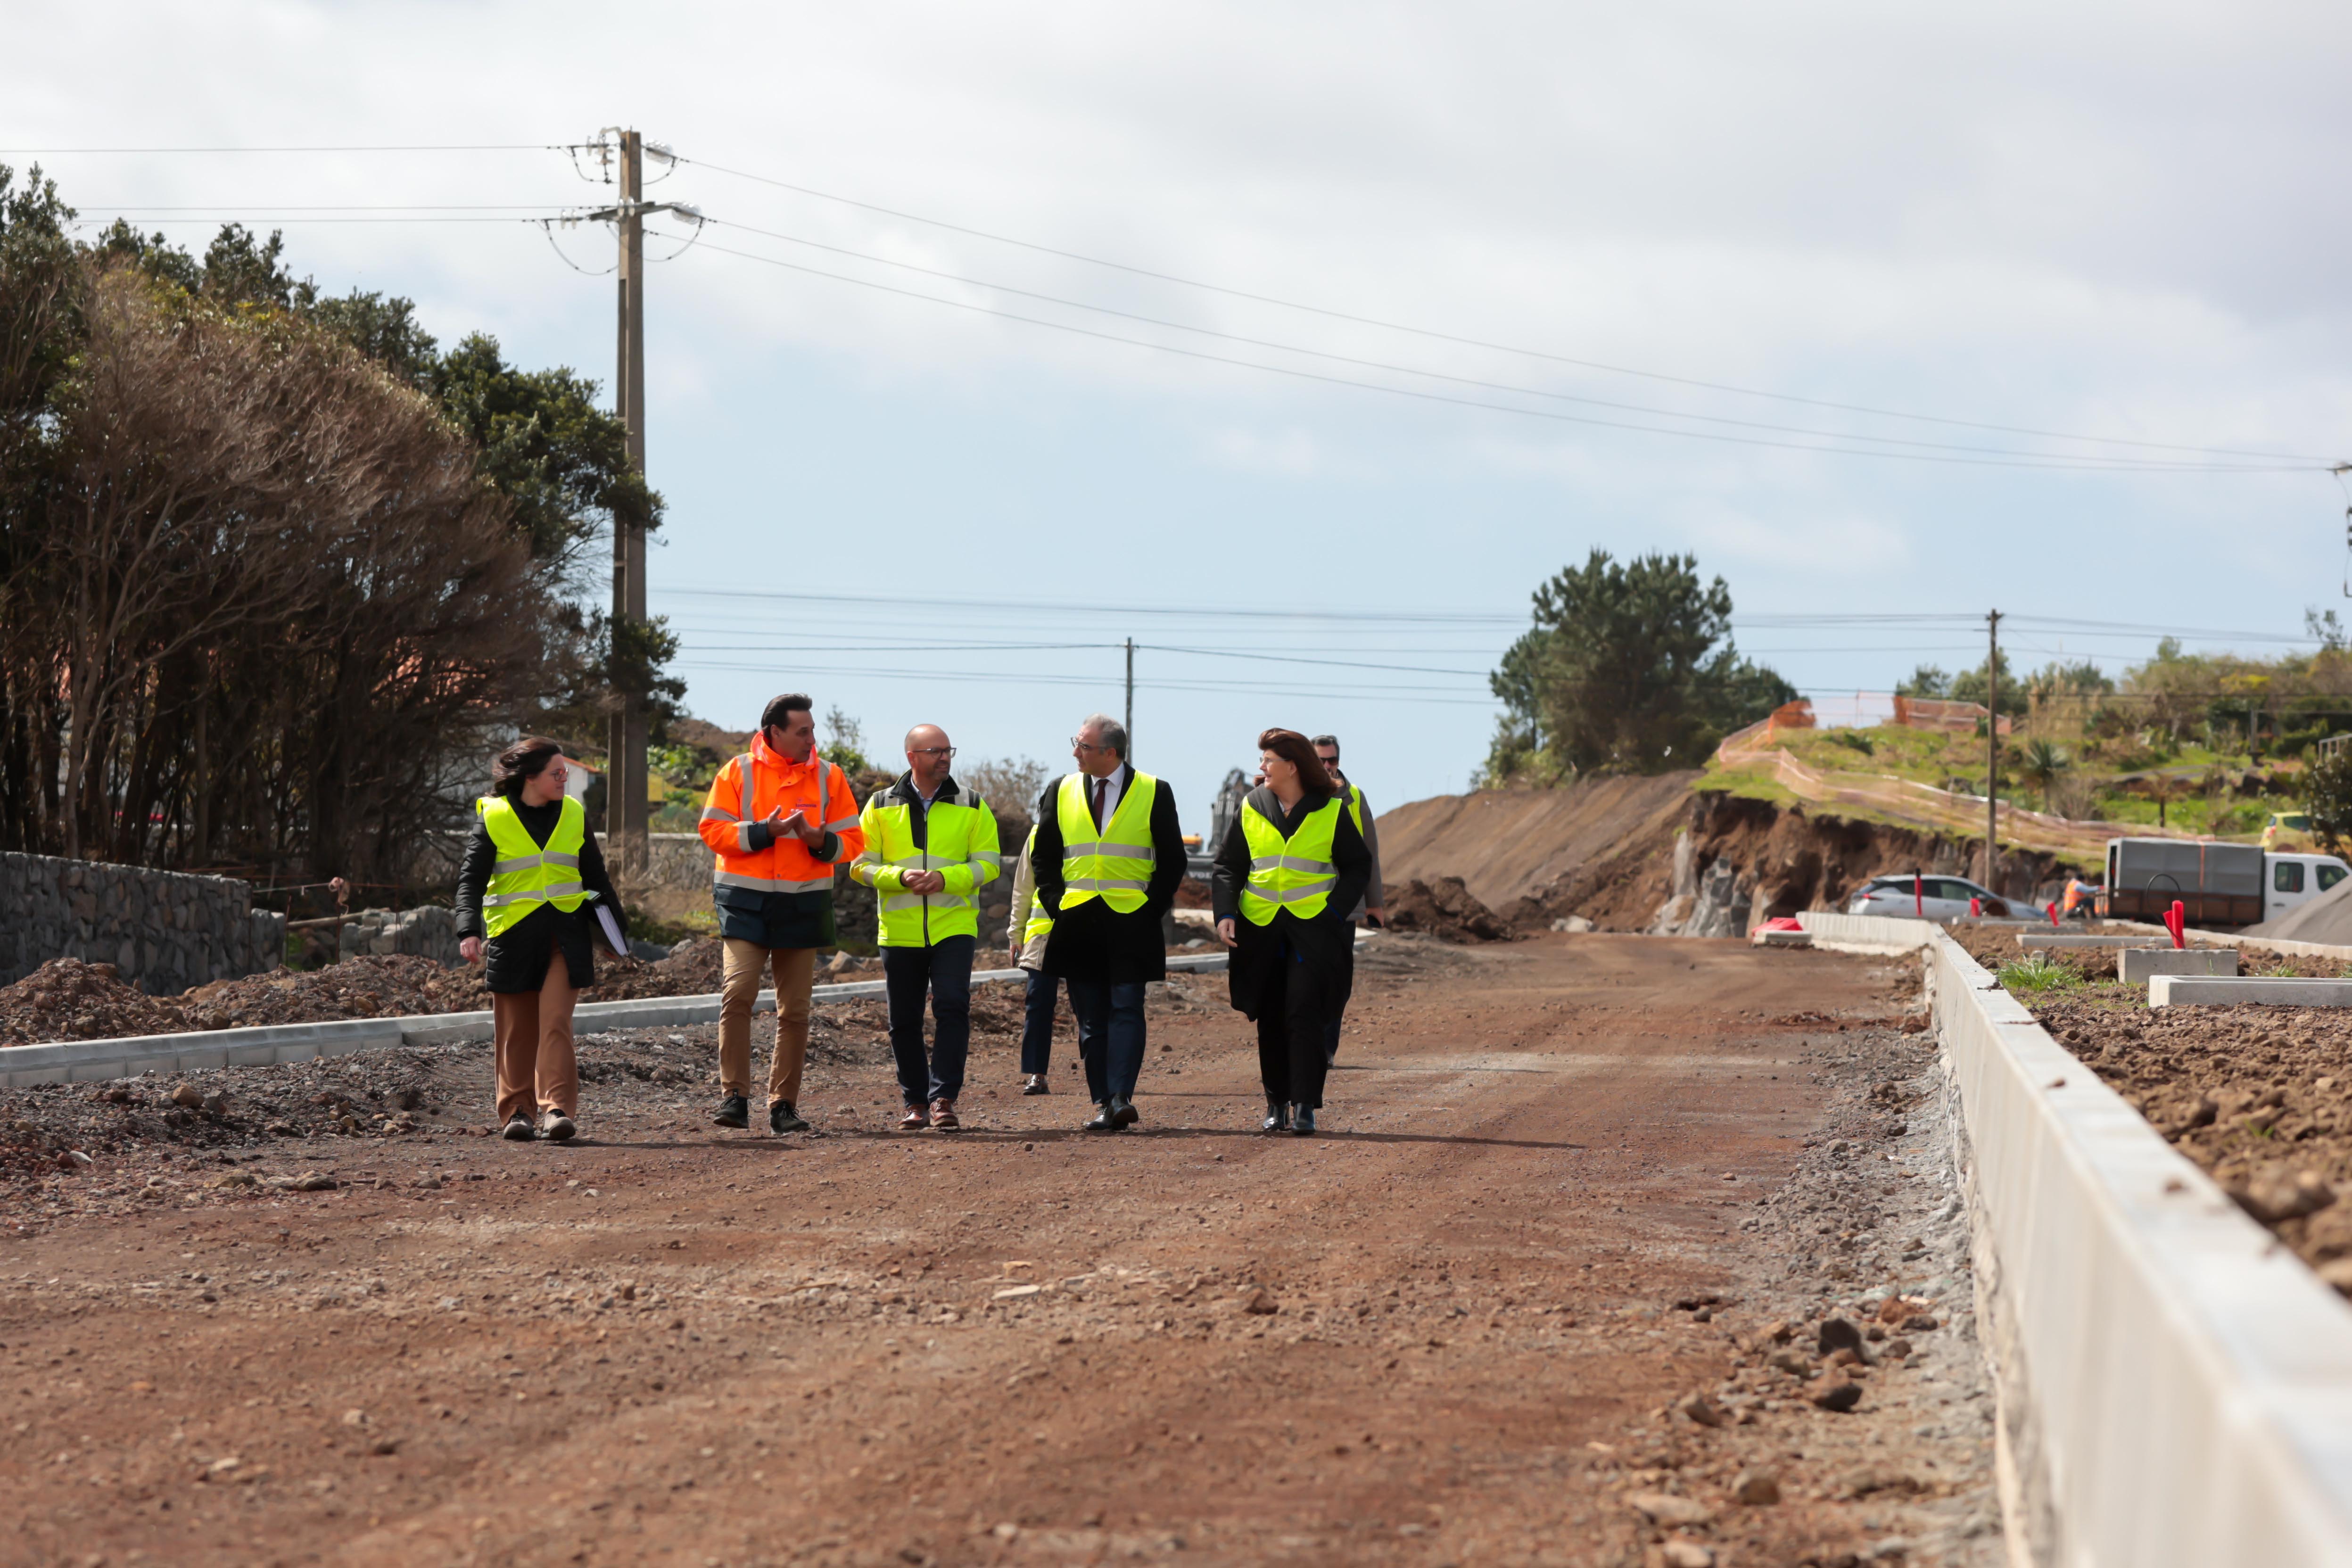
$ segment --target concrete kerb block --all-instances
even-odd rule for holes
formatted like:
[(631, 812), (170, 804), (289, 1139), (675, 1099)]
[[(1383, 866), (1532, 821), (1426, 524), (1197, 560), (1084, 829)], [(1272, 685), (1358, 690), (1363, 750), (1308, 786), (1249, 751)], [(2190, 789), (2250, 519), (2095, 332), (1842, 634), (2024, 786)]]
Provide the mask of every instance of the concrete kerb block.
[(2019, 931), (2018, 942), (2024, 950), (2080, 950), (2134, 949), (2170, 944), (2168, 936), (2153, 937), (2144, 934), (2095, 934), (2063, 933), (2045, 931)]
[[(287, 1063), (399, 1047), (467, 1044), (493, 1038), (493, 1013), (477, 1012), (325, 1022), (0, 1047), (0, 1088), (42, 1083), (99, 1081), (139, 1075)], [(716, 1022), (722, 997), (708, 994), (582, 1004), (575, 1012), (576, 1029), (583, 1034), (625, 1028), (678, 1026)], [(815, 986), (812, 996), (816, 1002), (882, 996), (886, 988), (881, 981), (858, 981)], [(1225, 969), (1228, 955), (1219, 952), (1170, 959), (1167, 967), (1173, 973), (1205, 973)], [(1009, 967), (975, 972), (974, 984), (1008, 984), (1025, 979), (1027, 972)], [(774, 992), (767, 989), (755, 998), (754, 1014), (775, 1011)]]
[(2315, 1007), (2352, 1006), (2352, 980), (2331, 980), (2283, 977), (2213, 977), (2182, 974), (2157, 974), (2148, 981), (2149, 1006), (2252, 1005)]
[(2146, 948), (2124, 950), (2117, 954), (2120, 979), (2124, 984), (2146, 984), (2156, 975), (2235, 976), (2239, 973), (2239, 953), (2234, 950), (2193, 949), (2184, 950)]

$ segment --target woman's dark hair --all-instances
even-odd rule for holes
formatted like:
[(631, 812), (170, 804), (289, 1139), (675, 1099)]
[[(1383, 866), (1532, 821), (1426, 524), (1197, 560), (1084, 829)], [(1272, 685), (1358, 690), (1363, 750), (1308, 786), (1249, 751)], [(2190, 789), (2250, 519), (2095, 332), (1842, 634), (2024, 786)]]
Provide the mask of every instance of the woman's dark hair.
[(1279, 728), (1271, 728), (1262, 732), (1257, 742), (1261, 751), (1272, 752), (1297, 767), (1303, 787), (1310, 793), (1330, 795), (1337, 794), (1337, 788), (1307, 738), (1298, 731)]
[(492, 791), (511, 800), (518, 796), (524, 782), (542, 772), (549, 763), (562, 753), (561, 742), (542, 737), (525, 737), (499, 752), (493, 764)]

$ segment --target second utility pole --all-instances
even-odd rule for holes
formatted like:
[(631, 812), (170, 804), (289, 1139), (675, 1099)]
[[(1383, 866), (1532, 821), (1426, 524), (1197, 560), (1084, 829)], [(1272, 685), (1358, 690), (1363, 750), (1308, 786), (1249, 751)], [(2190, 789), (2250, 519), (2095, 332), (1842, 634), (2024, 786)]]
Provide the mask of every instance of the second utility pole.
[[(641, 479), (646, 469), (643, 176), (644, 147), (641, 132), (631, 130), (619, 132), (619, 199), (614, 216), (618, 229), (618, 329), (615, 405), (625, 426), (627, 462)], [(606, 831), (623, 868), (641, 871), (648, 862), (646, 756), (648, 717), (643, 692), (620, 691), (609, 722)], [(620, 665), (625, 633), (643, 626), (647, 616), (646, 531), (643, 519), (615, 516), (614, 530), (614, 586), (612, 630), (615, 667)]]
[(1988, 826), (1983, 883), (1987, 889), (1998, 893), (1994, 879), (1998, 812), (1998, 710), (1999, 679), (1997, 628), (2000, 614), (1996, 608), (1988, 614), (1989, 641), (1987, 700), (1988, 715), (1988, 776), (1987, 783)]
[(1135, 644), (1130, 637), (1125, 642), (1126, 674), (1125, 679), (1125, 705), (1122, 723), (1128, 733), (1128, 746), (1130, 763), (1133, 750), (1132, 720), (1134, 679), (1134, 660)]

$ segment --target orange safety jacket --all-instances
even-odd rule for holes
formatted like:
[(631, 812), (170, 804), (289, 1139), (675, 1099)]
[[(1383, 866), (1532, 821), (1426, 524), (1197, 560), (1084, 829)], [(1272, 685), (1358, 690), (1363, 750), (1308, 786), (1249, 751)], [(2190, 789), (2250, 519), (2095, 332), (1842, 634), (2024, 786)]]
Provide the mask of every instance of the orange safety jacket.
[[(813, 754), (807, 763), (793, 763), (775, 752), (761, 734), (754, 738), (751, 751), (723, 764), (715, 778), (697, 828), (715, 855), (714, 886), (763, 892), (802, 893), (831, 890), (835, 865), (847, 863), (865, 848), (858, 805), (841, 767)], [(787, 816), (797, 808), (827, 834), (814, 855), (794, 833), (775, 833), (768, 845), (755, 849), (753, 827), (781, 805)]]

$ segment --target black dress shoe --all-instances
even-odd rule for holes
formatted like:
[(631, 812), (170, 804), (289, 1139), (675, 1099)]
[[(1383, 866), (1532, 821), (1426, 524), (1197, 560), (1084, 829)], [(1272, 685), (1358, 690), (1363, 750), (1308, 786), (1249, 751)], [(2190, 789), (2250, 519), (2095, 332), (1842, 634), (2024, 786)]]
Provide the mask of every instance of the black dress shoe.
[(748, 1097), (738, 1095), (730, 1095), (723, 1098), (721, 1104), (713, 1119), (714, 1125), (724, 1128), (745, 1129), (749, 1124)]
[(1286, 1131), (1289, 1125), (1289, 1109), (1286, 1104), (1269, 1100), (1266, 1107), (1266, 1113), (1262, 1125), (1262, 1131), (1268, 1132)]
[(1123, 1129), (1136, 1124), (1139, 1117), (1130, 1100), (1124, 1096), (1114, 1096), (1110, 1103), (1114, 1121), (1117, 1127)]
[(1023, 1091), (1024, 1096), (1050, 1095), (1051, 1090), (1044, 1073), (1029, 1075)]
[(1107, 1101), (1097, 1104), (1097, 1115), (1083, 1123), (1083, 1130), (1094, 1132), (1108, 1133), (1118, 1131), (1120, 1125), (1117, 1120), (1113, 1102)]
[(1316, 1113), (1314, 1108), (1302, 1104), (1292, 1107), (1292, 1132), (1297, 1136), (1310, 1136), (1316, 1131)]

